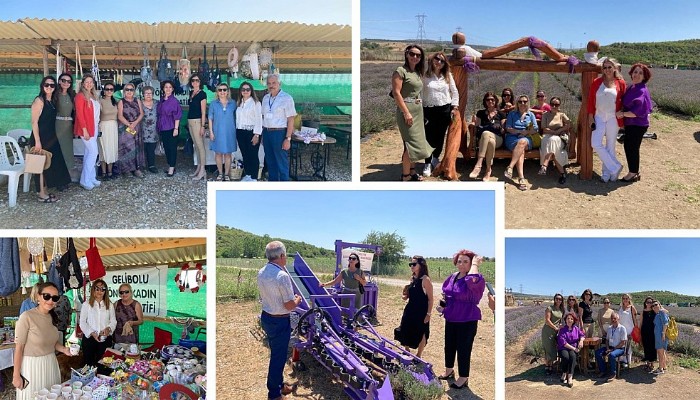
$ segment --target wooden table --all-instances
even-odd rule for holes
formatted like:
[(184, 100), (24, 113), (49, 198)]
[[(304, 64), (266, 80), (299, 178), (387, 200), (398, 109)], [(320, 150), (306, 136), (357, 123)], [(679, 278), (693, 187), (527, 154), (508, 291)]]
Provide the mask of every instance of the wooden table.
[(602, 341), (600, 337), (592, 337), (590, 338), (585, 338), (584, 340), (583, 347), (581, 351), (582, 353), (579, 366), (581, 371), (585, 374), (589, 374), (591, 370), (588, 369), (589, 361), (589, 351), (591, 348), (594, 352), (599, 348)]
[[(326, 180), (326, 166), (328, 165), (330, 157), (330, 145), (336, 144), (336, 139), (328, 136), (324, 141), (316, 140), (312, 141), (307, 145), (302, 139), (293, 134), (291, 144), (289, 162), (290, 178), (296, 180), (313, 180), (315, 179)], [(312, 175), (298, 175), (303, 166), (304, 156), (310, 152), (309, 160), (312, 171)]]

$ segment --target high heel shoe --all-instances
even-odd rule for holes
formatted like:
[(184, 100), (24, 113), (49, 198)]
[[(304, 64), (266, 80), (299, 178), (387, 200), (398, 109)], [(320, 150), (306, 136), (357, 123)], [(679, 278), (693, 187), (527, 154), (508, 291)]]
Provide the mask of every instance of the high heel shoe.
[(452, 378), (454, 378), (455, 375), (454, 370), (449, 373), (450, 374), (444, 375), (442, 375), (438, 376), (438, 379), (442, 380), (446, 380)]
[(627, 183), (629, 183), (636, 182), (641, 180), (641, 175), (638, 173), (634, 175), (629, 179), (625, 179), (624, 176), (620, 181)]

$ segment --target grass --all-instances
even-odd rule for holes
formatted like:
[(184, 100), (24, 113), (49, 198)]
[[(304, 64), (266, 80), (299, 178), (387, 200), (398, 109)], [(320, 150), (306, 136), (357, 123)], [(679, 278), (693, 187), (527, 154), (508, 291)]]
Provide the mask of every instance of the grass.
[(696, 371), (700, 371), (700, 358), (682, 355), (682, 356), (676, 358), (675, 362), (676, 361), (678, 365), (684, 368), (692, 369)]

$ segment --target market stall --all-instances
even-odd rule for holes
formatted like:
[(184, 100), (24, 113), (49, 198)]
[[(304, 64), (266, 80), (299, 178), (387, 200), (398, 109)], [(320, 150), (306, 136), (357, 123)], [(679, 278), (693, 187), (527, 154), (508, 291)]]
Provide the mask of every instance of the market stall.
[[(0, 347), (0, 369), (14, 368), (14, 328), (22, 305), (22, 311), (30, 302), (31, 288), (37, 282), (51, 282), (61, 287), (59, 303), (65, 300), (70, 305), (65, 327), (57, 326), (71, 355), (59, 354), (57, 358), (61, 374), (61, 382), (50, 387), (36, 388), (38, 398), (59, 398), (70, 393), (70, 399), (100, 399), (115, 398), (158, 399), (162, 390), (181, 392), (188, 398), (205, 398), (206, 391), (206, 238), (95, 238), (3, 238), (0, 251), (3, 255), (14, 254), (13, 242), (18, 256), (0, 257), (0, 298), (0, 338), (3, 343)], [(133, 298), (143, 309), (143, 324), (137, 327), (140, 333), (136, 343), (115, 343), (109, 347), (96, 366), (85, 365), (81, 343), (84, 339), (78, 322), (81, 305), (89, 296), (97, 277), (106, 284), (106, 293), (113, 301), (120, 298), (120, 288), (129, 283)], [(5, 382), (0, 398), (6, 394), (14, 398), (12, 382)]]

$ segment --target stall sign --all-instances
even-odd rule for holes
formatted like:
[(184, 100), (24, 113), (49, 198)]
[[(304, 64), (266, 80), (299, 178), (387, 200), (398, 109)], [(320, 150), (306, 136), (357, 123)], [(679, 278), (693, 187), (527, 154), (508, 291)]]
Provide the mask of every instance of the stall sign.
[(342, 256), (341, 260), (342, 268), (348, 268), (348, 258), (351, 253), (356, 253), (359, 257), (360, 264), (361, 270), (371, 272), (372, 262), (374, 257), (374, 253), (364, 252), (354, 250), (349, 248), (342, 249)]
[(159, 317), (166, 317), (167, 309), (166, 293), (167, 283), (168, 269), (166, 265), (161, 266), (107, 271), (106, 275), (103, 279), (107, 282), (109, 289), (109, 293), (110, 299), (119, 299), (119, 285), (126, 283), (130, 284), (133, 290), (133, 298), (138, 301), (142, 306), (144, 316)]

